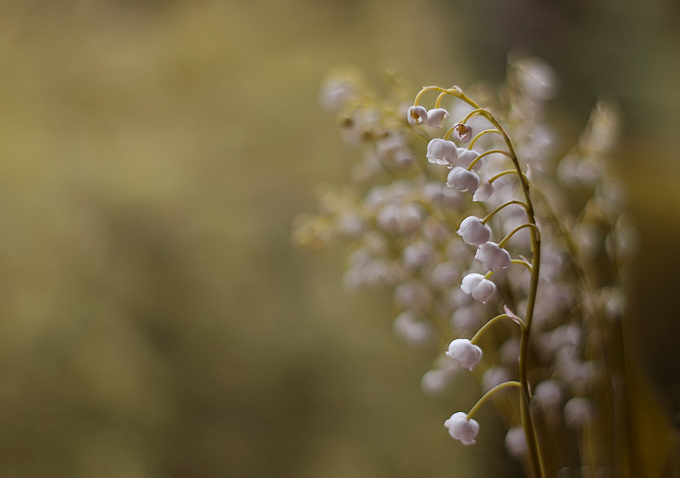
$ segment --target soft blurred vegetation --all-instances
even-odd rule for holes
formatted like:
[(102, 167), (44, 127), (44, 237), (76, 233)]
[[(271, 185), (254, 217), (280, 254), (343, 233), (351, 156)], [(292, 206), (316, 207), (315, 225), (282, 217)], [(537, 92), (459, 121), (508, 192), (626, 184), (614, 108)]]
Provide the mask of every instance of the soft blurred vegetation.
[(466, 83), (483, 75), (499, 81), (509, 47), (526, 47), (550, 60), (563, 80), (565, 95), (556, 105), (564, 128), (573, 138), (601, 89), (620, 100), (627, 125), (619, 168), (632, 189), (632, 206), (642, 227), (643, 251), (633, 282), (632, 344), (669, 418), (680, 397), (675, 272), (680, 265), (680, 203), (676, 184), (680, 96), (678, 92), (678, 10), (672, 2), (645, 2), (652, 10), (622, 2), (486, 2), (317, 0), (259, 1), (8, 0), (0, 4), (0, 263), (2, 267), (0, 358), (0, 477), (418, 477), (471, 476), (502, 465), (508, 476), (519, 471), (505, 456), (492, 411), (485, 412), (481, 446), (464, 448), (449, 439), (441, 423), (451, 412), (473, 404), (476, 389), (462, 377), (460, 387), (471, 392), (437, 401), (421, 395), (419, 377), (429, 366), (428, 358), (389, 336), (390, 311), (385, 297), (341, 290), (342, 250), (316, 255), (290, 247), (290, 225), (296, 213), (314, 209), (313, 185), (322, 180), (341, 183), (347, 176), (347, 157), (331, 118), (316, 106), (317, 92), (326, 72), (338, 64), (355, 64), (376, 75), (393, 66), (416, 85)]

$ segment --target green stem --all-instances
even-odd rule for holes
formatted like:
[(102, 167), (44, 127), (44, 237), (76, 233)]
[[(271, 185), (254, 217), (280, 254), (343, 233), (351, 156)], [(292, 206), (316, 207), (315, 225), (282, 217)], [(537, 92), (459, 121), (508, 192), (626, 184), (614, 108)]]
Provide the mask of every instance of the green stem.
[(528, 207), (524, 202), (516, 200), (512, 200), (504, 203), (499, 206), (495, 209), (489, 213), (481, 220), (482, 224), (486, 224), (493, 216), (506, 207), (515, 204), (519, 205), (527, 211)]
[(500, 384), (492, 388), (484, 394), (470, 410), (467, 414), (468, 419), (472, 418), (477, 411), (486, 401), (490, 396), (505, 388), (512, 387), (521, 387), (520, 383), (516, 381), (509, 381)]
[(523, 329), (523, 324), (516, 322), (511, 317), (506, 314), (501, 314), (491, 319), (485, 324), (480, 328), (470, 341), (472, 344), (476, 344), (477, 341), (482, 334), (496, 322), (506, 318), (511, 319), (513, 322), (518, 324)]
[(530, 227), (533, 230), (540, 240), (540, 231), (536, 225), (532, 223), (525, 223), (516, 227), (511, 231), (498, 243), (499, 247), (503, 247), (512, 236), (519, 231), (524, 228)]

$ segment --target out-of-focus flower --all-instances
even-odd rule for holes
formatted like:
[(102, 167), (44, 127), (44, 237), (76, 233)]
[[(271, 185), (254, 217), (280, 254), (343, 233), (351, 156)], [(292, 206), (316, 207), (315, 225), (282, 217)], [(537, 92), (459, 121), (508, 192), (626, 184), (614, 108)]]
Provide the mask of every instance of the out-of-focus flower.
[(509, 455), (517, 459), (522, 459), (528, 454), (528, 448), (524, 431), (520, 425), (509, 429), (505, 437), (505, 445)]
[(580, 397), (574, 397), (567, 402), (564, 407), (564, 417), (565, 423), (570, 429), (580, 430), (594, 418), (594, 410), (592, 402), (588, 399)]

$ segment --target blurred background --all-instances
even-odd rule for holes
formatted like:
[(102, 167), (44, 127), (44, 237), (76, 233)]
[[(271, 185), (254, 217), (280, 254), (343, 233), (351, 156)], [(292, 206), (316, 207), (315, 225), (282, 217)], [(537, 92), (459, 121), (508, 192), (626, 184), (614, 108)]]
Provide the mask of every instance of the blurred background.
[(632, 279), (628, 331), (631, 350), (670, 424), (680, 398), (680, 322), (675, 302), (680, 264), (680, 161), (680, 7), (673, 0), (575, 0), (413, 1), (345, 0), (234, 1), (168, 0), (7, 0), (0, 4), (0, 434), (0, 477), (174, 477), (179, 478), (248, 477), (357, 478), (478, 476), (503, 464), (507, 476), (517, 476), (520, 467), (507, 459), (492, 410), (482, 412), (481, 446), (467, 448), (451, 441), (441, 423), (452, 413), (475, 402), (474, 387), (458, 382), (471, 393), (435, 400), (422, 395), (418, 382), (431, 360), (391, 337), (389, 296), (347, 292), (341, 288), (342, 249), (315, 254), (290, 246), (291, 221), (299, 212), (315, 210), (313, 185), (323, 180), (339, 184), (348, 178), (347, 155), (332, 118), (317, 106), (318, 89), (330, 68), (351, 63), (378, 77), (386, 67), (395, 68), (417, 89), (424, 84), (467, 85), (477, 79), (502, 82), (508, 50), (521, 47), (550, 61), (561, 79), (562, 92), (553, 109), (567, 141), (575, 140), (599, 94), (605, 93), (620, 102), (625, 126), (616, 167), (631, 189), (631, 206), (640, 227), (643, 250)]

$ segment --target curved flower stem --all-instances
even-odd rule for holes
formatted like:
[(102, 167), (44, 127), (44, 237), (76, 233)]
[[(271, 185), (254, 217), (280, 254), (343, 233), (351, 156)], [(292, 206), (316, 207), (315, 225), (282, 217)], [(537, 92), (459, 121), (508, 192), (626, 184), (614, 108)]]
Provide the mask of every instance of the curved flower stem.
[(489, 134), (493, 133), (501, 135), (502, 133), (496, 129), (488, 129), (480, 132), (476, 134), (470, 142), (468, 146), (468, 149), (472, 149), (479, 138), (487, 134)]
[[(488, 180), (489, 183), (493, 183), (493, 182), (501, 177), (511, 174), (516, 174), (518, 173), (514, 170), (508, 170), (500, 172), (494, 175), (490, 178)], [(526, 176), (523, 172), (522, 174), (525, 178), (526, 180)]]
[(524, 328), (523, 322), (517, 322), (508, 315), (506, 314), (501, 314), (491, 319), (478, 330), (475, 334), (470, 341), (472, 344), (476, 344), (477, 341), (482, 334), (495, 323), (501, 320), (506, 318), (511, 320), (519, 325), (521, 329)]
[(532, 223), (525, 223), (516, 227), (511, 231), (498, 243), (499, 247), (503, 247), (512, 236), (519, 231), (524, 228), (532, 228), (535, 232), (540, 241), (540, 231), (536, 225)]
[(510, 261), (513, 264), (518, 264), (522, 265), (528, 269), (530, 273), (532, 270), (532, 268), (530, 264), (522, 260), (516, 259)]
[(516, 200), (512, 200), (504, 203), (499, 206), (495, 209), (489, 213), (481, 220), (482, 224), (486, 224), (492, 217), (504, 208), (511, 205), (515, 204), (519, 205), (525, 209), (525, 211), (529, 208), (524, 202)]
[(470, 164), (467, 168), (469, 172), (474, 166), (478, 162), (484, 157), (493, 154), (502, 154), (510, 158), (512, 158), (512, 156), (507, 152), (500, 149), (496, 149), (494, 150), (490, 150), (482, 153), (477, 156)]
[(536, 223), (534, 210), (530, 192), (529, 182), (523, 174), (512, 143), (504, 129), (492, 113), (482, 108), (465, 94), (457, 87), (447, 89), (436, 87), (426, 87), (419, 92), (414, 103), (416, 105), (421, 96), (427, 91), (437, 91), (441, 93), (437, 100), (438, 104), (447, 93), (463, 101), (473, 108), (472, 112), (467, 115), (465, 121), (474, 116), (484, 117), (493, 127), (499, 131), (505, 143), (509, 156), (518, 175), (525, 201), (525, 206), (528, 222), (534, 226), (530, 231), (532, 258), (531, 278), (525, 318), (525, 327), (521, 330), (519, 366), (520, 408), (521, 420), (527, 443), (529, 463), (535, 478), (545, 478), (546, 476), (533, 422), (530, 411), (531, 394), (528, 379), (528, 365), (530, 334), (538, 287), (540, 270), (541, 242)]
[[(522, 330), (520, 340), (519, 375), (519, 381), (521, 385), (520, 412), (522, 424), (528, 447), (529, 462), (535, 478), (545, 478), (546, 474), (543, 466), (542, 459), (530, 410), (531, 394), (527, 377), (528, 371), (529, 343), (533, 314), (536, 300), (540, 269), (541, 240), (537, 233), (538, 229), (536, 225), (535, 215), (528, 181), (523, 175), (511, 141), (504, 129), (492, 114), (485, 110), (480, 110), (478, 114), (486, 118), (494, 127), (500, 131), (508, 150), (512, 156), (512, 161), (518, 175), (526, 203), (526, 211), (528, 222), (534, 225), (530, 231), (532, 258), (532, 266), (530, 286), (525, 317), (525, 326)], [(462, 92), (457, 91), (450, 93), (479, 110), (479, 106)]]
[(478, 410), (486, 401), (490, 396), (494, 394), (503, 389), (510, 387), (517, 387), (521, 389), (521, 385), (520, 382), (514, 381), (507, 381), (496, 386), (487, 391), (477, 402), (470, 410), (467, 414), (468, 419), (472, 418)]

